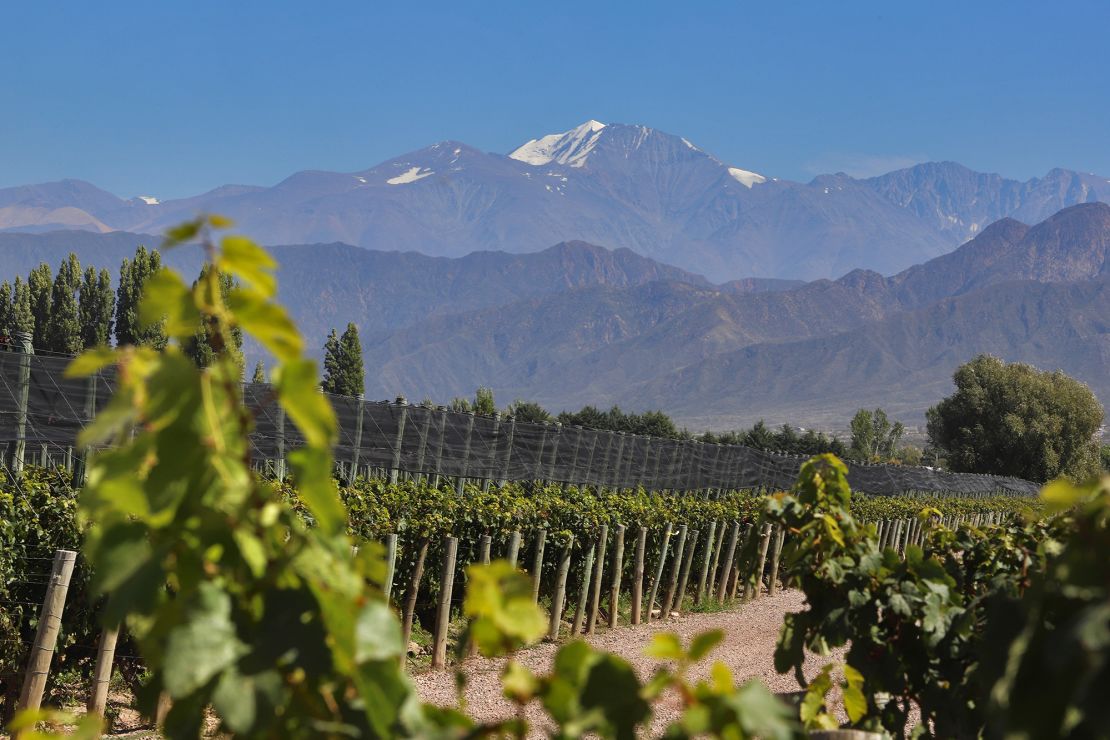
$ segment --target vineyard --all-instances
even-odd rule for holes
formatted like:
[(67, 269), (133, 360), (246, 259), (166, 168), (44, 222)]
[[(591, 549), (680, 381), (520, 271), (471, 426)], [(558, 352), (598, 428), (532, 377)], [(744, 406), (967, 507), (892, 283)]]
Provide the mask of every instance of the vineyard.
[[(363, 462), (364, 438), (343, 449), (335, 401), (318, 392), (316, 369), (287, 315), (274, 303), (273, 264), (264, 251), (239, 236), (204, 242), (214, 268), (191, 290), (173, 273), (158, 272), (144, 302), (145, 315), (164, 321), (171, 343), (163, 350), (130, 347), (86, 353), (58, 380), (86, 390), (86, 413), (59, 417), (69, 426), (87, 425), (62, 464), (26, 465), (32, 418), (55, 418), (32, 403), (30, 353), (15, 353), (14, 433), (7, 480), (0, 488), (3, 711), (24, 708), (9, 727), (22, 734), (45, 720), (87, 739), (99, 735), (114, 663), (139, 712), (170, 738), (196, 737), (204, 732), (255, 737), (527, 737), (524, 706), (541, 706), (554, 736), (633, 738), (644, 733), (655, 702), (678, 699), (682, 713), (665, 729), (665, 737), (791, 738), (844, 726), (895, 737), (1104, 737), (1110, 730), (1103, 704), (1110, 682), (1110, 478), (1083, 486), (1053, 482), (1034, 500), (979, 476), (974, 495), (864, 495), (850, 490), (850, 470), (831, 454), (794, 462), (789, 486), (739, 485), (743, 448), (721, 468), (724, 448), (635, 457), (610, 436), (605, 466), (596, 466), (598, 444), (566, 481), (552, 472), (558, 459), (583, 460), (581, 443), (565, 458), (564, 439), (541, 426), (530, 456), (511, 420), (506, 434), (493, 418), (485, 456), (474, 457), (476, 417), (467, 414), (462, 436), (407, 435), (409, 407), (398, 403), (394, 441)], [(576, 638), (559, 645), (549, 673), (535, 674), (509, 658), (501, 674), (505, 696), (522, 710), (513, 717), (480, 721), (463, 706), (422, 705), (406, 670), (460, 667), (472, 653), (503, 657), (546, 637), (550, 641), (763, 598), (781, 588), (798, 589), (805, 607), (785, 618), (775, 654), (775, 670), (796, 675), (804, 695), (792, 706), (753, 680), (739, 685), (724, 662), (714, 663), (707, 680), (691, 680), (689, 667), (711, 655), (722, 635), (704, 632), (685, 644), (666, 632), (655, 635), (649, 652), (660, 664), (650, 676)], [(279, 359), (271, 386), (243, 385), (237, 363), (220, 355), (203, 371), (177, 347), (197, 333), (202, 317), (216, 347), (233, 327), (253, 335)], [(258, 432), (271, 412), (279, 454), (260, 465)], [(88, 701), (84, 719), (38, 711), (42, 701), (71, 705), (77, 696)], [(219, 272), (234, 274), (251, 285), (223, 297)], [(174, 234), (187, 240), (224, 220), (189, 223)], [(806, 677), (806, 656), (844, 656)], [(114, 377), (110, 401), (99, 403), (100, 382)], [(425, 464), (405, 468), (411, 453)]]

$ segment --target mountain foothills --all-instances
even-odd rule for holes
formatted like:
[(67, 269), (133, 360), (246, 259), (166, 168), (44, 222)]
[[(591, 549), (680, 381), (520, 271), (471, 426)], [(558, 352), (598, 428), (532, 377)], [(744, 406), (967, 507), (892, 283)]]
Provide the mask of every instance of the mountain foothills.
[(244, 231), (271, 245), (340, 242), (377, 250), (415, 251), (434, 256), (457, 257), (477, 251), (537, 252), (557, 242), (578, 240), (620, 248), (720, 280), (747, 278), (812, 279), (837, 277), (856, 267), (891, 274), (945, 253), (1005, 216), (1033, 224), (1070, 205), (1110, 200), (1110, 181), (1103, 177), (1058, 169), (1026, 182), (975, 172), (955, 163), (926, 163), (875, 178), (857, 179), (843, 174), (821, 175), (807, 184), (782, 180), (727, 164), (684, 138), (643, 126), (587, 122), (574, 129), (529, 141), (506, 155), (483, 152), (458, 142), (444, 141), (353, 173), (302, 171), (271, 187), (229, 185), (192, 197), (162, 202), (150, 195), (124, 200), (84, 182), (72, 180), (0, 190), (0, 229), (26, 232), (73, 229), (157, 234), (201, 210), (230, 215)]
[[(842, 424), (860, 406), (881, 406), (912, 425), (923, 422), (924, 410), (949, 392), (955, 367), (982, 352), (1064, 371), (1088, 383), (1105, 404), (1110, 395), (1110, 205), (1097, 203), (1072, 206), (1031, 227), (1008, 217), (987, 226), (959, 249), (889, 276), (857, 269), (834, 281), (739, 280), (716, 285), (702, 277), (622, 249), (611, 250), (581, 242), (565, 242), (534, 253), (479, 252), (458, 258), (431, 257), (411, 252), (380, 252), (337, 243), (275, 247), (282, 297), (317, 348), (329, 331), (353, 322), (361, 326), (370, 398), (469, 396), (479, 386), (491, 386), (500, 400), (535, 399), (555, 410), (617, 403), (629, 409), (663, 408), (694, 429), (737, 427), (764, 418), (773, 423)], [(0, 275), (24, 274), (41, 261), (57, 265), (72, 250), (84, 264), (113, 268), (141, 242), (156, 247), (158, 239), (119, 232), (0, 233)], [(190, 248), (168, 251), (165, 261), (190, 274), (200, 269), (199, 255)], [(539, 141), (531, 150), (549, 152), (554, 147)]]

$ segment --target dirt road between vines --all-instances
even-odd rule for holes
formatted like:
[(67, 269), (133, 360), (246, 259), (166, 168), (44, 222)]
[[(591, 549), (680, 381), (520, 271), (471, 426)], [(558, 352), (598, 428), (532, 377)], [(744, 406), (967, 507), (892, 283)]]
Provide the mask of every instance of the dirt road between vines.
[[(595, 635), (583, 638), (596, 647), (616, 654), (631, 662), (642, 681), (650, 675), (656, 663), (642, 654), (656, 631), (671, 631), (677, 633), (685, 645), (695, 634), (712, 629), (723, 629), (725, 637), (707, 659), (693, 670), (692, 679), (706, 677), (713, 661), (722, 661), (732, 670), (739, 684), (751, 678), (759, 678), (773, 692), (791, 692), (800, 690), (793, 676), (776, 674), (773, 665), (773, 651), (785, 613), (803, 609), (803, 595), (796, 591), (785, 591), (771, 597), (764, 596), (728, 612), (693, 614), (636, 627), (622, 626), (612, 630), (601, 628)], [(499, 676), (505, 661), (476, 657), (466, 661), (464, 669), (469, 682), (465, 694), (467, 713), (481, 721), (492, 721), (513, 716), (513, 705), (502, 697)], [(413, 676), (419, 694), (424, 701), (442, 705), (455, 705), (454, 671), (429, 671)], [(514, 658), (538, 674), (548, 672), (559, 645), (544, 643), (519, 653)], [(667, 696), (656, 708), (651, 734), (659, 732), (680, 713), (680, 707), (675, 697)], [(807, 677), (825, 663), (843, 657), (835, 656), (823, 660), (813, 656), (806, 664)], [(542, 712), (531, 706), (527, 716), (533, 726), (541, 725)]]

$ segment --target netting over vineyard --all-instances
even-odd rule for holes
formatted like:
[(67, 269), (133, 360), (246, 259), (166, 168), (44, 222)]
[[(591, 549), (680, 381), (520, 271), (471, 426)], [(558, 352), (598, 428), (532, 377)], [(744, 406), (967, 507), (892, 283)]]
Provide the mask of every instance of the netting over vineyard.
[[(344, 470), (365, 473), (397, 471), (478, 480), (535, 480), (617, 487), (643, 486), (652, 490), (679, 490), (756, 488), (787, 489), (793, 484), (804, 456), (772, 453), (736, 445), (721, 445), (543, 424), (397, 403), (362, 401), (350, 397), (329, 396), (340, 422), (340, 440), (335, 452), (337, 462)], [(31, 460), (39, 450), (52, 461), (60, 454), (71, 455), (77, 434), (109, 400), (114, 385), (111, 371), (86, 379), (65, 379), (64, 370), (71, 358), (0, 351), (0, 439), (11, 448), (21, 439)], [(851, 463), (849, 477), (853, 489), (872, 494), (890, 494), (911, 491), (943, 491), (969, 495), (995, 493), (1034, 495), (1039, 488), (1031, 482), (1009, 477), (959, 474), (919, 467)], [(257, 419), (252, 439), (258, 461), (277, 462), (302, 443), (295, 425), (283, 416), (267, 384), (245, 384), (245, 396)]]

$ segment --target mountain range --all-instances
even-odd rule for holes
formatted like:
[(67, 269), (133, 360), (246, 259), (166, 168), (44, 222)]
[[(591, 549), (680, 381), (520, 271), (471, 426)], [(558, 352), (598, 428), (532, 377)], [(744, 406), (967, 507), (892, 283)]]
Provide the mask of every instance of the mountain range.
[(1110, 200), (1110, 179), (1061, 169), (1024, 182), (972, 171), (951, 161), (927, 163), (862, 180), (842, 174), (821, 175), (806, 184), (777, 178), (727, 164), (687, 139), (641, 125), (605, 124), (591, 120), (569, 131), (537, 137), (505, 154), (483, 152), (460, 142), (444, 141), (352, 173), (302, 171), (270, 187), (227, 185), (197, 196), (163, 202), (149, 195), (125, 200), (76, 179), (0, 190), (0, 230), (27, 232), (75, 229), (156, 234), (202, 210), (234, 217), (240, 228), (269, 245), (340, 242), (379, 251), (413, 251), (435, 257), (460, 257), (477, 251), (538, 252), (560, 242), (583, 241), (633, 252), (716, 280), (761, 279), (809, 280), (838, 277), (858, 267), (890, 275), (948, 252), (995, 221), (1008, 217), (1033, 224), (1070, 205)]
[[(370, 250), (338, 243), (276, 246), (281, 297), (299, 321), (312, 346), (321, 347), (326, 330), (353, 321), (362, 327), (369, 398), (448, 398), (490, 385), (502, 403), (515, 398), (535, 399), (554, 409), (618, 403), (630, 409), (663, 408), (694, 429), (735, 427), (759, 420), (841, 427), (859, 406), (882, 406), (912, 425), (921, 423), (925, 409), (950, 391), (951, 372), (980, 351), (1067, 372), (1087, 382), (1106, 404), (1110, 396), (1110, 204), (1090, 203), (1069, 207), (1032, 226), (1007, 217), (985, 227), (958, 249), (888, 276), (858, 268), (835, 280), (798, 281), (753, 279), (715, 283), (699, 275), (634, 253), (573, 240), (526, 254), (488, 251), (452, 258)], [(141, 241), (156, 247), (158, 239), (121, 232), (70, 231), (46, 233), (0, 233), (0, 275), (10, 279), (44, 260), (54, 265), (74, 250), (85, 264), (113, 267)], [(167, 252), (166, 260), (189, 274), (199, 269), (199, 251), (186, 247)]]

